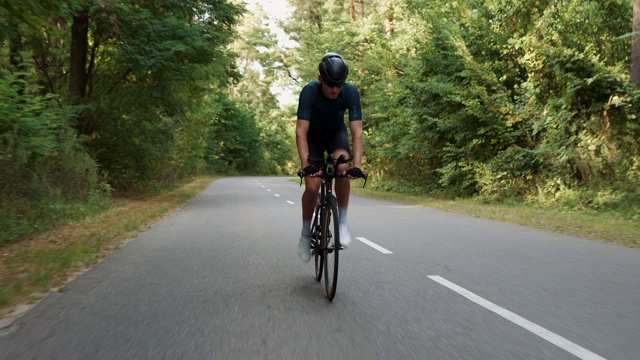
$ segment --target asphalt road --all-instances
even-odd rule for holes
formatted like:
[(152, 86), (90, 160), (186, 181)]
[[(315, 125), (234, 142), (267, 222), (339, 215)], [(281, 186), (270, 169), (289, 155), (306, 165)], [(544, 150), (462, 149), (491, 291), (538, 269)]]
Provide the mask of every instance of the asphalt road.
[(313, 264), (298, 261), (296, 250), (300, 227), (300, 196), (303, 189), (284, 178), (241, 178), (219, 179), (185, 207), (163, 220), (69, 284), (66, 291), (50, 296), (18, 319), (0, 340), (0, 359), (503, 359), (601, 359), (640, 360), (640, 251), (507, 224), (395, 203), (352, 197), (349, 215), (353, 246), (342, 252), (337, 294), (333, 302), (326, 300), (323, 287), (313, 278)]

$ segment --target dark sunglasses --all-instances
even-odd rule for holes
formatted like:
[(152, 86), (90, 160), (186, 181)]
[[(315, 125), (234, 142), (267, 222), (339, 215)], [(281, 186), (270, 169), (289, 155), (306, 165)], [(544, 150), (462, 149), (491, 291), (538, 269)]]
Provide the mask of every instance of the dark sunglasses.
[(327, 86), (331, 88), (340, 88), (344, 86), (344, 82), (339, 82), (339, 83), (328, 81), (323, 81), (323, 83)]

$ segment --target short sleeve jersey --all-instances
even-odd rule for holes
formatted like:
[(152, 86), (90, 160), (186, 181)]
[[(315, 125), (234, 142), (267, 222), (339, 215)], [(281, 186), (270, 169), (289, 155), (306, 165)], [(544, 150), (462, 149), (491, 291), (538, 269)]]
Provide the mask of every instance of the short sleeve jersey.
[(348, 83), (345, 84), (340, 93), (336, 99), (328, 99), (322, 92), (322, 84), (317, 80), (305, 85), (300, 94), (297, 115), (298, 120), (305, 120), (310, 122), (310, 129), (323, 131), (330, 130), (334, 130), (344, 126), (344, 115), (347, 111), (349, 116), (349, 121), (358, 121), (362, 120), (362, 114), (359, 94), (356, 87)]

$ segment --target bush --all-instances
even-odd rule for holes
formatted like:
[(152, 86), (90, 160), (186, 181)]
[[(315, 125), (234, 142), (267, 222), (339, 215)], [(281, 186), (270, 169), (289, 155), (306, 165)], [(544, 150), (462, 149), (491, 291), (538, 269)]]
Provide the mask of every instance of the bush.
[(72, 114), (59, 106), (51, 94), (39, 95), (38, 90), (30, 87), (27, 74), (13, 74), (3, 69), (0, 73), (0, 116), (3, 120), (0, 124), (0, 230), (0, 246), (16, 241), (27, 235), (78, 217), (93, 213), (105, 207), (111, 189), (104, 183), (97, 164), (87, 153), (70, 126)]

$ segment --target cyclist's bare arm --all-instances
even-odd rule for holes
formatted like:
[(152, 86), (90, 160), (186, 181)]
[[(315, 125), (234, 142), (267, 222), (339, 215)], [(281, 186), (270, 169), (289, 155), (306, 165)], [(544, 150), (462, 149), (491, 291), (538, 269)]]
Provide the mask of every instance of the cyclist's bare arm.
[[(307, 136), (310, 126), (310, 122), (302, 119), (298, 119), (296, 127), (296, 142), (301, 164), (301, 168), (304, 169), (311, 165), (312, 165), (308, 158), (309, 158), (309, 149), (307, 140)], [(315, 174), (309, 174), (308, 176), (314, 177), (321, 174), (320, 171)]]
[(350, 130), (352, 137), (352, 155), (353, 167), (356, 167), (362, 169), (362, 165), (363, 143), (362, 139), (363, 131), (363, 121), (349, 121)]

